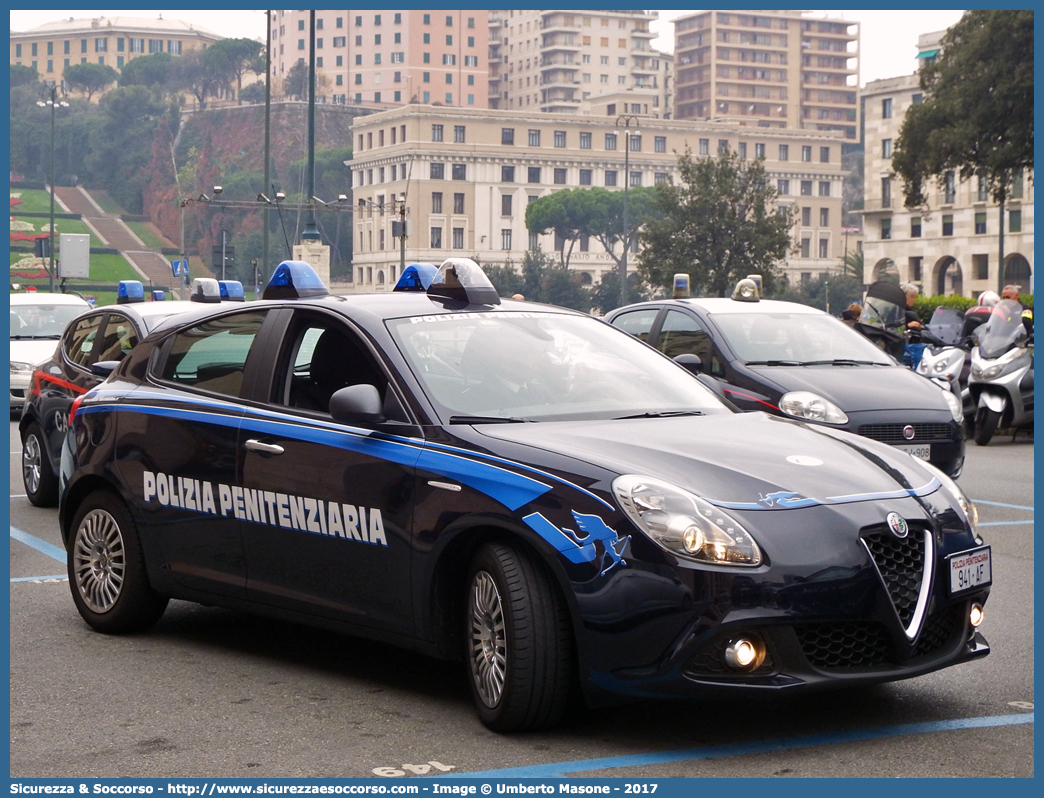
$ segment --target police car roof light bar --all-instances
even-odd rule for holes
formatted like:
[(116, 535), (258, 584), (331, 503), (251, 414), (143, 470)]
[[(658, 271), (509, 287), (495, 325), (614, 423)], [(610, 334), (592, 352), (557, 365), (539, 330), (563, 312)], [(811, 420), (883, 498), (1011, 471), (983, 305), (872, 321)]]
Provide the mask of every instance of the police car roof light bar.
[(117, 293), (117, 304), (124, 304), (144, 302), (144, 294), (143, 285), (140, 281), (130, 280), (119, 281)]
[(324, 296), (330, 293), (314, 270), (308, 262), (288, 260), (280, 263), (275, 270), (264, 291), (262, 298), (266, 300), (273, 299), (286, 299)]
[(228, 280), (219, 281), (220, 297), (222, 301), (234, 301), (241, 302), (245, 301), (245, 295), (243, 286), (240, 281)]
[(491, 282), (475, 261), (465, 258), (449, 258), (444, 261), (433, 278), (427, 292), (429, 297), (441, 297), (468, 304), (500, 305), (500, 298)]
[(165, 292), (162, 290), (153, 290), (151, 293), (151, 297), (153, 301), (165, 301)]
[(411, 291), (426, 291), (430, 286), (438, 268), (432, 263), (412, 263), (404, 269), (393, 290), (402, 292)]
[(220, 290), (217, 279), (212, 278), (195, 278), (192, 283), (191, 301), (205, 303), (219, 303), (221, 300)]

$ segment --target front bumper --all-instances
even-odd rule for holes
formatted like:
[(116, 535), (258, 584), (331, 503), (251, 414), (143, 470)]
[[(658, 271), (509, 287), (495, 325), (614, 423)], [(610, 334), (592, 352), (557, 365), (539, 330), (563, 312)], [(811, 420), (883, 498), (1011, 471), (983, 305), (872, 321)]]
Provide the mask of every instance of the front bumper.
[(22, 407), (25, 403), (28, 396), (32, 378), (31, 372), (11, 372), (10, 377), (10, 400), (12, 409)]
[(851, 414), (851, 424), (844, 428), (849, 431), (894, 447), (914, 447), (926, 445), (931, 446), (929, 462), (954, 479), (959, 476), (964, 465), (966, 437), (963, 423), (956, 421), (947, 413), (944, 417), (934, 412), (914, 411), (903, 414), (902, 420), (895, 420), (896, 412)]

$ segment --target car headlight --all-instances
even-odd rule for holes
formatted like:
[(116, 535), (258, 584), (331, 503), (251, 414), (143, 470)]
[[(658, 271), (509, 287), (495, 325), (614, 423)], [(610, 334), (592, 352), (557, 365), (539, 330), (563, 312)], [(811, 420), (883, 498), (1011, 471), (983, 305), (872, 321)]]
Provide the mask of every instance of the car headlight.
[(964, 418), (962, 402), (956, 397), (952, 391), (945, 388), (942, 392), (950, 410), (951, 414), (955, 421), (962, 423)]
[(17, 372), (21, 373), (28, 372), (32, 372), (35, 368), (33, 364), (29, 363), (14, 361), (10, 361), (10, 371), (13, 373)]
[(961, 509), (973, 533), (977, 534), (978, 515), (976, 506), (964, 493), (954, 480), (929, 462), (919, 460), (918, 464), (926, 468), (942, 483), (943, 489), (948, 492)]
[(664, 481), (640, 475), (623, 475), (613, 481), (613, 490), (624, 512), (651, 540), (670, 553), (701, 563), (738, 566), (756, 566), (762, 562), (762, 555), (755, 541), (737, 521), (717, 507), (687, 491)]
[(845, 424), (849, 420), (846, 414), (837, 406), (820, 396), (809, 391), (794, 391), (786, 394), (780, 400), (779, 407), (786, 414), (795, 418), (812, 421), (831, 424)]

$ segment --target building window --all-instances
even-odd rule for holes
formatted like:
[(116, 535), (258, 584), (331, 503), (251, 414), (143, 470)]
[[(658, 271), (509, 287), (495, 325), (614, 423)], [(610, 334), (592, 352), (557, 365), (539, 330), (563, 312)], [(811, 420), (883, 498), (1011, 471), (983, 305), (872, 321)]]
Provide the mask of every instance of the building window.
[(461, 181), (466, 180), (466, 164), (462, 163), (454, 163), (452, 167), (451, 175), (453, 180), (459, 180)]
[(529, 250), (539, 250), (539, 234), (530, 231), (529, 236)]
[(579, 184), (588, 186), (592, 185), (593, 170), (589, 169), (579, 169)]
[(755, 159), (765, 159), (765, 143), (755, 143)]
[(442, 248), (442, 227), (430, 227), (430, 247), (434, 249), (438, 249)]
[(820, 163), (829, 163), (830, 157), (830, 147), (820, 147)]
[(632, 152), (641, 152), (641, 142), (642, 138), (640, 134), (631, 134), (629, 138), (630, 150)]
[(531, 184), (537, 184), (541, 182), (540, 178), (541, 174), (541, 167), (528, 167), (527, 172), (528, 176), (526, 181)]
[(923, 258), (919, 256), (909, 257), (909, 262), (910, 276), (913, 281), (918, 281), (922, 280), (922, 266)]
[(801, 214), (802, 221), (802, 225), (807, 227), (811, 225), (811, 207), (802, 207), (802, 216)]
[(591, 149), (592, 145), (592, 134), (589, 132), (581, 132), (579, 137), (580, 141), (580, 149)]
[(1021, 169), (1013, 175), (1010, 191), (1010, 198), (1015, 199), (1021, 199), (1023, 196), (1024, 184), (1022, 171)]
[(810, 245), (811, 239), (807, 238), (802, 238), (801, 241), (801, 250), (800, 248), (802, 258), (810, 258)]
[(986, 212), (977, 212), (974, 217), (975, 233), (977, 235), (986, 234), (987, 230)]
[(564, 168), (554, 168), (553, 179), (554, 184), (564, 185), (566, 182), (566, 176), (567, 170)]
[(828, 258), (829, 239), (825, 238), (819, 238), (819, 258)]
[(830, 181), (819, 181), (819, 196), (830, 196)]
[(430, 163), (430, 179), (436, 180), (440, 180), (444, 179), (444, 163)]
[(667, 173), (663, 172), (656, 172), (654, 175), (654, 184), (656, 185), (667, 184), (669, 181), (669, 177)]
[(502, 145), (514, 145), (514, 128), (502, 128), (502, 134), (501, 141)]
[(698, 144), (698, 155), (709, 155), (709, 139), (700, 138)]
[(728, 140), (718, 140), (718, 154), (726, 154), (729, 150), (729, 144)]
[(531, 129), (528, 132), (528, 145), (532, 147), (540, 147), (540, 131)]
[(629, 187), (640, 187), (642, 184), (642, 172), (638, 171), (631, 171), (629, 179)]
[(829, 208), (820, 208), (820, 214), (819, 223), (820, 227), (825, 227), (829, 226)]
[(605, 144), (604, 149), (608, 151), (612, 150), (616, 150), (617, 144), (617, 137), (615, 133), (605, 133)]
[(554, 147), (558, 148), (562, 148), (566, 147), (566, 131), (554, 131)]
[(789, 158), (789, 145), (784, 144), (780, 144), (778, 148), (779, 150), (779, 161), (787, 161)]
[(504, 251), (510, 251), (512, 248), (512, 230), (509, 228), (501, 230), (501, 249)]
[(812, 196), (812, 180), (802, 180), (800, 184), (800, 194), (803, 196)]
[(882, 140), (882, 158), (892, 158), (892, 139), (886, 138)]
[(953, 215), (943, 215), (942, 220), (942, 236), (953, 236)]
[(801, 149), (801, 158), (802, 162), (812, 162), (812, 147), (807, 145), (803, 145)]
[(657, 153), (666, 153), (666, 136), (656, 136), (654, 139), (654, 151)]
[(972, 263), (973, 279), (982, 280), (988, 279), (988, 254), (972, 254)]
[(881, 178), (881, 186), (882, 208), (891, 208), (891, 178)]
[(443, 192), (432, 192), (432, 214), (441, 214), (443, 211)]
[(460, 227), (454, 227), (452, 230), (452, 247), (455, 249), (464, 249), (464, 228)]
[(513, 198), (511, 194), (501, 194), (501, 215), (507, 217), (512, 216), (512, 202)]
[(911, 238), (918, 238), (922, 236), (922, 222), (921, 217), (911, 217)]
[(944, 178), (944, 204), (952, 204), (955, 202), (956, 194), (956, 180), (954, 171), (947, 171)]
[(443, 124), (432, 124), (432, 142), (443, 142)]
[(777, 193), (780, 195), (789, 195), (789, 179), (777, 179)]
[(747, 160), (747, 142), (740, 142), (738, 146), (738, 152), (740, 160)]
[(454, 193), (454, 208), (453, 212), (456, 214), (464, 214), (465, 210), (465, 193)]
[(1021, 216), (1021, 210), (1013, 210), (1009, 212), (1009, 232), (1016, 233), (1022, 233)]
[(465, 143), (465, 136), (466, 130), (465, 126), (461, 125), (454, 125), (454, 143)]
[(988, 200), (989, 192), (987, 179), (983, 175), (979, 175), (977, 181), (977, 202), (985, 202)]
[(923, 103), (923, 94), (919, 93), (912, 94), (912, 104), (918, 105)]
[(882, 118), (891, 118), (893, 114), (893, 103), (892, 98), (887, 98), (882, 100)]
[(617, 174), (616, 170), (605, 170), (605, 176), (604, 183), (606, 187), (615, 187), (617, 184)]
[(510, 183), (515, 181), (515, 166), (502, 165), (501, 170), (501, 182)]

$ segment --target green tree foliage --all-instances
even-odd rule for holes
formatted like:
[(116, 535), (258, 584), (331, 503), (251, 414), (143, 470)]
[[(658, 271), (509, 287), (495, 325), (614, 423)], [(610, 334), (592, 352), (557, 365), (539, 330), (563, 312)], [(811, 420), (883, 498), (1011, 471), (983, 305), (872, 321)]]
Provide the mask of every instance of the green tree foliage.
[(18, 64), (11, 64), (9, 73), (11, 90), (17, 87), (35, 83), (39, 80), (39, 75), (36, 70), (26, 66)]
[(242, 105), (242, 78), (245, 73), (254, 70), (257, 66), (259, 57), (265, 47), (250, 38), (222, 39), (207, 48), (207, 55), (221, 76), (221, 83), (230, 90), (235, 84), (237, 103)]
[(767, 291), (771, 291), (782, 273), (778, 265), (791, 247), (790, 231), (792, 220), (789, 209), (776, 209), (776, 193), (761, 161), (743, 161), (729, 151), (714, 158), (693, 159), (689, 149), (679, 159), (680, 182), (658, 185), (653, 207), (661, 215), (650, 219), (638, 236), (644, 247), (639, 255), (639, 268), (644, 279), (655, 289), (672, 285), (674, 273), (689, 273), (693, 294), (721, 297), (730, 294), (736, 282), (752, 272), (761, 274)]
[(862, 282), (864, 273), (864, 252), (861, 250), (848, 252), (841, 260), (842, 272), (845, 276), (849, 276)]
[(112, 67), (105, 65), (86, 62), (88, 63), (72, 64), (64, 69), (63, 76), (66, 82), (71, 88), (84, 92), (89, 103), (94, 93), (102, 91), (108, 86), (116, 82), (119, 75)]
[(509, 297), (520, 293), (524, 295), (525, 291), (523, 276), (515, 270), (511, 264), (495, 265), (483, 267), (484, 272), (496, 289), (499, 296), (504, 297)]
[[(606, 273), (598, 284), (590, 290), (591, 306), (603, 315), (622, 305), (619, 273)], [(628, 303), (642, 302), (653, 298), (652, 293), (637, 271), (628, 270), (627, 279), (627, 299)]]
[(623, 261), (624, 239), (632, 251), (640, 229), (657, 214), (655, 205), (656, 191), (654, 187), (636, 187), (626, 191), (627, 217), (627, 229), (624, 231), (624, 215), (625, 193), (621, 191), (611, 191), (601, 188), (588, 189), (586, 229), (585, 233), (596, 239), (619, 267)]
[(123, 67), (120, 73), (118, 85), (124, 87), (135, 85), (164, 90), (171, 79), (173, 70), (171, 63), (174, 59), (169, 53), (156, 53), (130, 59)]
[(589, 215), (587, 208), (587, 190), (578, 188), (559, 191), (540, 198), (528, 204), (526, 208), (525, 219), (526, 227), (530, 232), (544, 234), (552, 231), (563, 245), (559, 252), (560, 264), (562, 268), (567, 268), (572, 251), (580, 236), (586, 233), (586, 222)]
[(518, 292), (528, 301), (550, 304), (587, 312), (591, 306), (590, 293), (581, 283), (580, 275), (563, 266), (551, 255), (534, 250), (526, 251), (519, 271), (510, 263), (500, 266), (486, 266), (482, 268), (490, 279), (500, 296), (510, 297)]
[(265, 84), (262, 80), (244, 87), (239, 94), (240, 100), (253, 104), (258, 104), (265, 102)]
[(926, 206), (929, 181), (941, 179), (950, 169), (959, 173), (962, 179), (984, 176), (994, 200), (1003, 203), (1015, 172), (1033, 168), (1034, 118), (1034, 14), (1032, 10), (970, 10), (945, 34), (938, 60), (922, 69), (920, 79), (925, 101), (907, 110), (892, 159), (893, 167), (903, 182), (906, 207)]
[[(298, 62), (292, 66), (283, 79), (282, 90), (283, 95), (299, 100), (308, 100), (309, 72), (308, 64), (304, 62)], [(320, 73), (316, 77), (316, 94), (321, 96), (329, 87), (329, 78)]]
[(230, 80), (225, 70), (224, 59), (221, 54), (211, 55), (213, 47), (202, 50), (193, 50), (173, 60), (170, 79), (172, 87), (190, 91), (194, 96), (201, 111), (206, 108), (207, 98), (213, 95)]
[(821, 274), (812, 279), (800, 282), (795, 285), (788, 285), (772, 298), (804, 304), (823, 310), (827, 310), (826, 305), (829, 299), (830, 314), (837, 316), (853, 302), (861, 302), (863, 295), (863, 284), (861, 279), (838, 273)]

